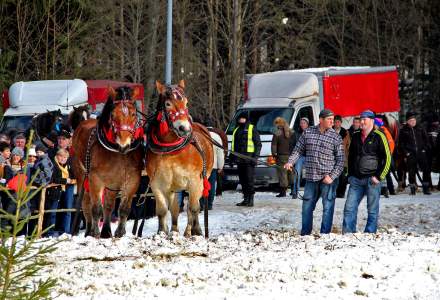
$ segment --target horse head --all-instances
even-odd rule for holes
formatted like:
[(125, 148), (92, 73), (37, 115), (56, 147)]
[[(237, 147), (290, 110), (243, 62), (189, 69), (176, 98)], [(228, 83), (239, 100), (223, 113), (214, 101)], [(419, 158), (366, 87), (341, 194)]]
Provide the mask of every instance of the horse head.
[(191, 118), (188, 112), (188, 100), (184, 92), (185, 86), (184, 80), (182, 80), (176, 85), (163, 85), (158, 81), (156, 81), (156, 87), (159, 94), (159, 101), (157, 107), (158, 121), (163, 122), (167, 122), (168, 126), (172, 129), (177, 136), (182, 137), (190, 135), (192, 131)]
[(74, 130), (78, 127), (79, 123), (90, 118), (90, 113), (88, 108), (88, 104), (77, 107), (73, 107), (73, 111), (69, 114), (68, 121), (68, 125)]
[(104, 129), (108, 140), (117, 144), (118, 144), (122, 153), (129, 148), (131, 144), (137, 137), (138, 121), (135, 100), (138, 96), (140, 92), (138, 88), (130, 89), (132, 88), (126, 86), (115, 89), (109, 87), (109, 96), (98, 122), (100, 127)]

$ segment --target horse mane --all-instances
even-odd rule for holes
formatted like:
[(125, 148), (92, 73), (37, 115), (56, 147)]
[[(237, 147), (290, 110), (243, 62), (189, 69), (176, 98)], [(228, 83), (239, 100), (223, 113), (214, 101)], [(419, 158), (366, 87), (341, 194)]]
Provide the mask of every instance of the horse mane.
[(36, 115), (32, 121), (32, 126), (33, 128), (39, 136), (47, 136), (53, 129), (53, 127), (56, 122), (58, 117), (61, 117), (61, 112), (60, 110), (56, 110), (54, 111), (50, 111)]

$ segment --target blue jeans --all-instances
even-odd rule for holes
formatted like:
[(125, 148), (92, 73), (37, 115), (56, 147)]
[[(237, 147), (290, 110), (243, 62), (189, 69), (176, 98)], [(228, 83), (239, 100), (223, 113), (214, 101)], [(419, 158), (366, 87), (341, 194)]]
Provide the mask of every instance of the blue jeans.
[[(72, 209), (73, 208), (74, 200), (74, 185), (66, 185), (66, 190), (62, 193), (60, 203), (62, 208), (68, 209)], [(61, 215), (62, 222), (61, 225), (62, 232), (60, 233), (64, 233), (71, 234), (71, 217), (72, 213), (70, 212), (62, 212)]]
[(359, 204), (365, 195), (367, 196), (367, 203), (368, 217), (366, 226), (364, 232), (369, 233), (374, 233), (377, 231), (377, 227), (379, 212), (379, 202), (381, 190), (381, 184), (373, 185), (370, 178), (363, 178), (361, 179), (351, 176), (347, 179), (350, 185), (344, 209), (343, 226), (343, 233), (352, 233), (356, 232), (357, 217)]
[(177, 201), (179, 206), (179, 207), (183, 207), (184, 203), (183, 205), (184, 198), (183, 191), (180, 191), (176, 192)]
[(297, 193), (299, 192), (301, 179), (302, 171), (305, 160), (305, 156), (301, 156), (297, 161), (295, 164), (296, 176), (295, 180), (294, 178), (293, 189), (293, 193)]
[[(58, 213), (54, 212), (49, 212), (51, 213), (46, 213), (46, 218), (44, 222), (45, 224), (44, 229), (51, 227), (48, 231), (47, 230), (46, 236), (53, 236), (55, 232), (56, 214)], [(54, 210), (58, 209), (59, 199), (45, 199), (47, 200), (45, 204), (45, 210)]]
[(323, 210), (322, 220), (320, 232), (326, 234), (331, 232), (333, 219), (336, 192), (336, 188), (338, 184), (338, 180), (334, 180), (332, 184), (325, 184), (320, 181), (311, 181), (307, 180), (305, 186), (302, 207), (302, 224), (301, 235), (307, 235), (311, 234), (313, 226), (313, 213), (320, 197), (322, 198)]

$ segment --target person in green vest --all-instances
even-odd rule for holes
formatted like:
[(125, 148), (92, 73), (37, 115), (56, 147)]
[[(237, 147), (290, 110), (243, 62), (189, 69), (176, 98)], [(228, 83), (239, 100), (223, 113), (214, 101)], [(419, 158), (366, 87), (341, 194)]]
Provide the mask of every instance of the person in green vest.
[(243, 206), (252, 207), (254, 204), (254, 177), (255, 169), (262, 145), (261, 144), (260, 137), (254, 125), (250, 123), (247, 112), (242, 112), (237, 118), (237, 125), (233, 132), (232, 141), (232, 151), (243, 155), (247, 157), (238, 157), (231, 154), (231, 159), (237, 162), (237, 165), (239, 177), (239, 181), (242, 187), (243, 197), (244, 197), (243, 201), (237, 204), (237, 206)]

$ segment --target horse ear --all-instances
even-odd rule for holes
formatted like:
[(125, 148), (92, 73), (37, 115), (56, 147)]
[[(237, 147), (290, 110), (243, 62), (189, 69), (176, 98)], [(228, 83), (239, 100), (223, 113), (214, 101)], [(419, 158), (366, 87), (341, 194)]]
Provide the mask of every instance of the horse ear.
[(178, 86), (184, 90), (185, 88), (185, 82), (183, 79), (179, 81)]
[(112, 88), (114, 87), (108, 86), (108, 93), (109, 97), (110, 97), (114, 100), (116, 96), (116, 91)]
[(136, 100), (138, 97), (139, 99), (140, 93), (140, 88), (138, 87), (134, 87), (136, 88), (133, 88), (132, 92), (131, 99)]
[(164, 94), (166, 90), (165, 86), (161, 84), (157, 79), (156, 81), (156, 88), (159, 94)]

